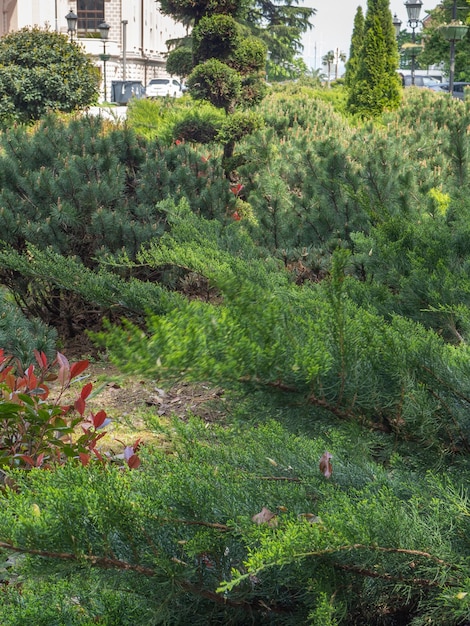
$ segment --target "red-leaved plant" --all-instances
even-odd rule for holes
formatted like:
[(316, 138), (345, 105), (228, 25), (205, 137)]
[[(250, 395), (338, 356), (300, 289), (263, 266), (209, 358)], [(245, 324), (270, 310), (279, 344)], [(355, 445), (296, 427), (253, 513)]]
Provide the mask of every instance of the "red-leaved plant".
[[(0, 348), (0, 466), (17, 467), (36, 467), (49, 468), (55, 464), (63, 464), (68, 460), (76, 459), (84, 466), (94, 459), (104, 463), (110, 459), (97, 449), (97, 442), (105, 436), (105, 431), (97, 432), (111, 422), (103, 410), (85, 416), (86, 402), (92, 391), (92, 385), (89, 381), (82, 388), (72, 405), (62, 403), (64, 394), (70, 387), (72, 381), (78, 381), (89, 365), (89, 360), (84, 360), (71, 364), (65, 356), (58, 352), (55, 361), (49, 362), (44, 352), (34, 351), (36, 363), (24, 369), (18, 361), (7, 355)], [(130, 469), (141, 465), (137, 453), (140, 440), (133, 445), (125, 448), (124, 459)], [(49, 385), (53, 381), (59, 386), (55, 397), (51, 400)]]

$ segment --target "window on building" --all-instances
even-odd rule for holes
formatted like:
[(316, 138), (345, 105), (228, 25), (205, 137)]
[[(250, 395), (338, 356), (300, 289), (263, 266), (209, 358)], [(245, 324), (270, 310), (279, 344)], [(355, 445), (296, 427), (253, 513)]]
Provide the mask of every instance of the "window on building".
[(104, 20), (104, 0), (78, 0), (77, 5), (78, 25), (78, 32), (87, 34), (85, 33), (91, 32), (96, 33), (98, 29), (98, 25)]

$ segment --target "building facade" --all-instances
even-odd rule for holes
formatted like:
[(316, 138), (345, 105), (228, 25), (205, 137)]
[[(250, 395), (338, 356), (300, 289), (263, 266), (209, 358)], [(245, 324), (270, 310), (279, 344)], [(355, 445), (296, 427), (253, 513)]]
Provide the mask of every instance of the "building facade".
[[(111, 85), (113, 80), (140, 80), (145, 86), (153, 77), (167, 77), (165, 66), (168, 40), (184, 37), (187, 33), (184, 26), (161, 14), (156, 0), (0, 0), (0, 37), (24, 27), (34, 27), (47, 28), (68, 35), (66, 15), (72, 10), (78, 17), (77, 30), (73, 37), (95, 60), (102, 72), (102, 80), (106, 75), (106, 86), (102, 84), (102, 96), (111, 94)], [(103, 20), (110, 26), (108, 38), (105, 44), (100, 37), (98, 26)], [(104, 63), (100, 57), (110, 55)]]

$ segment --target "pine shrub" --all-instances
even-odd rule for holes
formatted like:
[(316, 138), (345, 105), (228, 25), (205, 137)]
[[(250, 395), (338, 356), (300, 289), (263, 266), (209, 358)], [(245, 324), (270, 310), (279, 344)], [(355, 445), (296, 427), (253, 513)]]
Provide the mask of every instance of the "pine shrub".
[(57, 338), (57, 334), (55, 330), (47, 326), (37, 318), (26, 318), (19, 307), (8, 297), (7, 293), (4, 289), (0, 289), (0, 344), (7, 352), (15, 357), (24, 365), (29, 364), (32, 360), (35, 349), (44, 352), (49, 358), (55, 353), (55, 349)]
[[(333, 428), (317, 439), (293, 434), (272, 421), (253, 429), (241, 425), (225, 428), (192, 420), (184, 424), (175, 419), (164, 432), (170, 449), (142, 451), (143, 469), (131, 472), (110, 468), (63, 466), (52, 472), (14, 473), (18, 491), (7, 490), (0, 494), (0, 546), (26, 582), (9, 585), (1, 598), (0, 615), (2, 623), (17, 624), (21, 614), (42, 625), (41, 612), (61, 623), (86, 624), (99, 620), (105, 623), (174, 624), (246, 624), (248, 619), (255, 624), (370, 624), (385, 626), (394, 620), (450, 626), (470, 617), (467, 597), (468, 503), (461, 489), (468, 474), (456, 471), (421, 475), (411, 471), (397, 451), (389, 460), (388, 469), (373, 463), (362, 436), (357, 445)], [(326, 479), (317, 464), (327, 449), (333, 455), (333, 474)], [(45, 607), (44, 589), (53, 596), (54, 609)], [(26, 553), (28, 559), (14, 559), (12, 555)]]

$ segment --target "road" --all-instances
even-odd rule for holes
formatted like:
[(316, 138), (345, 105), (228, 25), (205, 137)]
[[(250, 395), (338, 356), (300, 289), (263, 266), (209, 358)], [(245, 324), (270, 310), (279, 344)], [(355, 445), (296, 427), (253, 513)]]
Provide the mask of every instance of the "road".
[(127, 107), (125, 106), (106, 107), (98, 106), (92, 106), (87, 110), (88, 114), (93, 115), (100, 115), (104, 118), (114, 120), (114, 121), (125, 120), (127, 115)]

